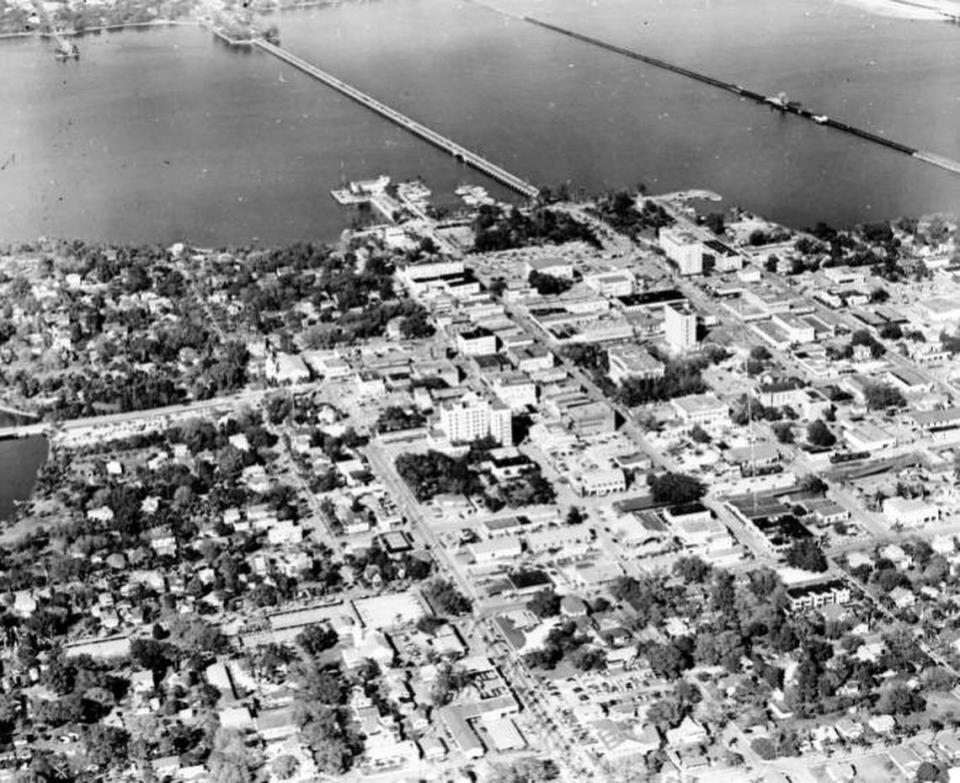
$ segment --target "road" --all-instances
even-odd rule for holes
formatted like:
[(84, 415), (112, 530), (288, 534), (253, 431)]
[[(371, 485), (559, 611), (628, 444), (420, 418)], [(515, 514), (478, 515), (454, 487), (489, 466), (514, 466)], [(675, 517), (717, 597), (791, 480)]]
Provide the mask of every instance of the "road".
[(168, 406), (119, 413), (42, 423), (17, 427), (0, 428), (0, 439), (37, 434), (55, 434), (87, 429), (102, 429), (138, 423), (151, 426), (165, 424), (167, 420), (183, 418), (214, 412), (226, 412), (244, 405), (255, 406), (260, 404), (265, 397), (277, 393), (298, 394), (321, 390), (324, 385), (321, 381), (294, 385), (242, 391), (209, 399)]
[(502, 672), (515, 692), (526, 695), (525, 703), (537, 717), (539, 732), (544, 747), (563, 760), (567, 769), (576, 774), (568, 779), (572, 781), (596, 780), (600, 767), (571, 736), (561, 736), (563, 742), (558, 742), (555, 735), (559, 729), (551, 730), (551, 725), (557, 725), (558, 716), (553, 715), (542, 686), (513, 651), (498, 624), (493, 621), (484, 603), (484, 598), (460, 565), (455, 562), (427, 520), (419, 503), (408, 486), (397, 473), (390, 452), (379, 443), (373, 441), (363, 450), (374, 470), (384, 483), (395, 502), (429, 548), (438, 565), (442, 575), (453, 582), (461, 592), (473, 602), (475, 620), (487, 629), (487, 636), (498, 641), (490, 643), (501, 648), (498, 660)]

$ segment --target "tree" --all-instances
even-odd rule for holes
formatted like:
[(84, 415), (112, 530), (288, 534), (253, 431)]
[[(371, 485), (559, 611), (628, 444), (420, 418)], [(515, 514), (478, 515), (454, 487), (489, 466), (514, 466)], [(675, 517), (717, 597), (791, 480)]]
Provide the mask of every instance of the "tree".
[(566, 524), (572, 526), (581, 524), (584, 520), (584, 516), (580, 509), (575, 506), (571, 506), (566, 517)]
[(880, 714), (907, 715), (924, 710), (926, 706), (926, 701), (920, 694), (916, 693), (902, 683), (896, 683), (883, 690), (875, 708)]
[(308, 653), (315, 656), (326, 650), (335, 646), (340, 639), (336, 631), (326, 623), (319, 623), (306, 627), (296, 638), (296, 642)]
[(707, 214), (704, 218), (704, 225), (708, 228), (715, 234), (719, 236), (723, 235), (725, 231), (725, 219), (723, 213), (713, 212)]
[(545, 273), (538, 272), (537, 270), (532, 270), (528, 277), (528, 282), (530, 286), (537, 290), (539, 294), (544, 296), (561, 294), (567, 290), (572, 286), (572, 281)]
[(667, 472), (659, 475), (648, 474), (648, 482), (653, 500), (658, 503), (677, 505), (696, 501), (703, 497), (706, 492), (706, 487), (699, 479), (684, 473)]
[(864, 390), (864, 395), (869, 408), (875, 410), (884, 410), (890, 408), (899, 408), (905, 406), (906, 401), (902, 393), (897, 389), (891, 385), (886, 383), (871, 383), (866, 386)]
[(528, 609), (542, 618), (554, 617), (560, 613), (561, 597), (551, 588), (545, 588), (542, 590), (538, 591), (526, 605)]
[(675, 562), (673, 570), (679, 576), (687, 583), (704, 583), (711, 573), (712, 567), (700, 558), (695, 556), (682, 557)]
[(776, 746), (768, 737), (759, 737), (751, 740), (751, 747), (756, 754), (763, 760), (774, 760), (777, 756)]
[(902, 328), (898, 323), (892, 322), (888, 322), (881, 327), (879, 331), (879, 336), (884, 339), (897, 340), (904, 337), (904, 333)]
[(798, 486), (803, 492), (813, 494), (824, 494), (828, 491), (828, 486), (825, 481), (815, 474), (807, 474), (798, 482)]
[(492, 779), (492, 783), (548, 783), (559, 778), (560, 771), (555, 762), (550, 759), (542, 759), (531, 756), (526, 756), (518, 759), (506, 767), (499, 767), (496, 771), (496, 776)]
[(924, 761), (918, 767), (916, 773), (916, 780), (925, 783), (931, 783), (945, 780), (944, 772), (940, 767), (933, 763), (928, 761)]
[(827, 570), (828, 562), (818, 543), (812, 538), (802, 538), (794, 541), (787, 551), (785, 558), (787, 564), (793, 567), (814, 572), (822, 572)]
[(817, 419), (809, 424), (807, 428), (807, 440), (813, 445), (823, 447), (832, 447), (836, 442), (836, 438), (823, 420)]
[(106, 726), (102, 724), (92, 724), (84, 728), (83, 739), (88, 762), (102, 768), (113, 767), (127, 762), (127, 748), (129, 736), (125, 730), (112, 726)]
[(646, 714), (646, 720), (664, 731), (678, 726), (687, 712), (677, 697), (668, 696), (652, 703), (648, 708)]
[(407, 316), (401, 321), (400, 326), (401, 335), (406, 339), (417, 339), (430, 337), (435, 333), (435, 329), (429, 319), (427, 311), (422, 307), (418, 307), (415, 312)]
[(571, 652), (570, 661), (574, 667), (582, 671), (600, 671), (606, 669), (606, 653), (599, 647), (583, 646)]
[(711, 442), (712, 438), (701, 425), (697, 424), (690, 430), (690, 437), (694, 442), (703, 444)]
[(795, 442), (795, 438), (793, 425), (787, 422), (779, 422), (771, 425), (771, 428), (778, 442), (784, 444), (791, 444)]
[(293, 777), (296, 773), (299, 766), (299, 762), (295, 756), (289, 754), (285, 754), (275, 758), (271, 765), (271, 771), (279, 780), (287, 780)]
[(472, 602), (455, 588), (449, 581), (438, 578), (427, 584), (423, 589), (424, 594), (430, 603), (442, 614), (458, 616), (469, 614), (472, 610)]
[(450, 703), (456, 694), (470, 683), (471, 676), (464, 668), (446, 663), (438, 669), (437, 676), (431, 691), (431, 699), (436, 706), (444, 706)]
[(687, 669), (690, 668), (692, 661), (674, 643), (664, 644), (654, 643), (647, 648), (646, 655), (650, 668), (655, 675), (664, 679), (675, 680)]

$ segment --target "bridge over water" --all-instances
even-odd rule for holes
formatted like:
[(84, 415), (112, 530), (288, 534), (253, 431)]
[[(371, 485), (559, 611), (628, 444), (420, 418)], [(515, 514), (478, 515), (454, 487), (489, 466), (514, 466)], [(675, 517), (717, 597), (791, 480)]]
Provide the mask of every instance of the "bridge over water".
[(419, 122), (384, 104), (380, 101), (286, 50), (261, 38), (254, 38), (253, 43), (261, 49), (329, 86), (446, 152), (475, 169), (528, 198), (537, 198), (540, 189), (477, 153), (468, 149)]

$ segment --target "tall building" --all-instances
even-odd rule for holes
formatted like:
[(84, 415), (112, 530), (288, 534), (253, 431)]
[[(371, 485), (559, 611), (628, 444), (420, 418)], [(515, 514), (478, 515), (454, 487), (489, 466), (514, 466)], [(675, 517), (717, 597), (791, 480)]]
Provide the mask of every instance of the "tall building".
[(470, 442), (487, 437), (491, 437), (500, 444), (507, 446), (513, 445), (512, 430), (512, 417), (510, 409), (498, 400), (492, 402), (482, 398), (475, 393), (469, 392), (458, 400), (452, 400), (442, 404), (439, 413), (439, 426), (452, 442)]
[(673, 348), (682, 351), (689, 350), (697, 345), (697, 314), (687, 306), (682, 305), (666, 304), (664, 308), (664, 332), (668, 342)]
[(703, 264), (704, 245), (695, 235), (686, 229), (678, 228), (660, 228), (658, 235), (658, 241), (668, 260), (675, 265), (680, 275), (686, 276), (703, 274)]

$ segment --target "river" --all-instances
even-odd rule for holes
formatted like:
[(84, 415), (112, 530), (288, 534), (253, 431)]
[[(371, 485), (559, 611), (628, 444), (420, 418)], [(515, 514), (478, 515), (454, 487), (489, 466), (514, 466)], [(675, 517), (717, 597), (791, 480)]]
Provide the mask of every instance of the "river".
[[(350, 218), (328, 195), (341, 181), (388, 173), (398, 178), (420, 175), (447, 199), (460, 182), (482, 183), (501, 196), (504, 191), (438, 151), (264, 53), (232, 51), (198, 28), (183, 26), (83, 37), (80, 62), (55, 62), (49, 43), (31, 39), (0, 42), (0, 102), (7, 107), (0, 137), (0, 238), (26, 240), (42, 235), (129, 242), (189, 241), (201, 245), (284, 242), (337, 236)], [(769, 109), (458, 0), (385, 0), (289, 12), (275, 17), (285, 47), (537, 184), (575, 183), (593, 191), (645, 183), (653, 192), (698, 186), (716, 191), (732, 202), (798, 227), (822, 220), (841, 225), (908, 214), (960, 210), (960, 177), (896, 153)], [(826, 0), (502, 0), (506, 6), (772, 95), (782, 90), (811, 109), (960, 160), (960, 29), (944, 23), (885, 17)]]

